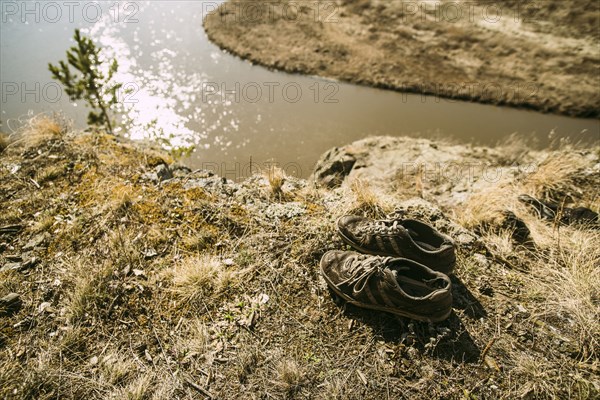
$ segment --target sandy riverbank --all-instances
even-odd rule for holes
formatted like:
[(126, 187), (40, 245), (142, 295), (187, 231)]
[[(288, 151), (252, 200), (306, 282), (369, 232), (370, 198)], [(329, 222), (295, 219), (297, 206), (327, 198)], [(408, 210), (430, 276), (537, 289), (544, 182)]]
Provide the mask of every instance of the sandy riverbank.
[(255, 63), (288, 72), (318, 75), (371, 86), (530, 109), (546, 112), (582, 117), (600, 117), (600, 53), (598, 49), (600, 16), (600, 3), (591, 0), (563, 1), (555, 0), (530, 3), (476, 1), (461, 5), (456, 1), (434, 2), (420, 2), (373, 0), (346, 0), (334, 2), (288, 2), (276, 3), (242, 0), (226, 3), (205, 18), (204, 27), (210, 39), (224, 49)]

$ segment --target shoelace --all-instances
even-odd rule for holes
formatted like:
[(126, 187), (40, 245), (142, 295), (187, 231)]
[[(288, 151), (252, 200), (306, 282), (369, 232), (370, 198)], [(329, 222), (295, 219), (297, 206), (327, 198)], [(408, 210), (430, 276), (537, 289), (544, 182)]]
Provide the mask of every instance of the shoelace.
[(378, 221), (373, 221), (366, 224), (364, 230), (365, 228), (366, 233), (381, 234), (396, 234), (401, 232), (406, 229), (400, 224), (399, 220), (376, 220)]
[(389, 263), (391, 259), (390, 257), (383, 258), (375, 258), (370, 256), (361, 255), (346, 260), (344, 266), (350, 273), (350, 277), (340, 282), (340, 284), (346, 284), (355, 287), (359, 291), (366, 286), (369, 280), (376, 272)]

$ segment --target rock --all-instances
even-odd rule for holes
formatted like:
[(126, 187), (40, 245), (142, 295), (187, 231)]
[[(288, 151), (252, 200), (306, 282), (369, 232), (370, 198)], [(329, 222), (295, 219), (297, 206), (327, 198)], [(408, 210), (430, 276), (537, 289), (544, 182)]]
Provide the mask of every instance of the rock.
[(151, 248), (144, 250), (143, 253), (145, 259), (151, 259), (156, 257), (157, 255), (158, 257), (158, 253), (154, 248)]
[(511, 166), (499, 166), (497, 160), (501, 152), (496, 149), (489, 149), (484, 153), (480, 147), (451, 144), (418, 138), (402, 137), (369, 137), (338, 148), (334, 148), (325, 153), (317, 163), (311, 181), (328, 188), (348, 186), (357, 179), (366, 182), (373, 193), (392, 198), (406, 199), (412, 196), (419, 196), (433, 201), (444, 208), (464, 204), (474, 194), (515, 178), (509, 171), (519, 169)]
[(333, 148), (324, 154), (318, 162), (315, 170), (313, 174), (313, 179), (319, 184), (328, 188), (332, 188), (339, 187), (347, 176), (349, 175), (357, 160), (355, 157), (349, 154), (342, 148)]
[(0, 270), (0, 271), (4, 272), (11, 271), (20, 271), (23, 267), (21, 263), (16, 263), (12, 262), (10, 263), (6, 263)]
[(148, 181), (155, 182), (153, 183), (158, 183), (159, 181), (158, 175), (154, 172), (148, 172), (141, 175), (141, 179)]
[(171, 171), (167, 165), (163, 164), (158, 164), (154, 169), (159, 181), (162, 182), (173, 178), (173, 175)]
[(49, 236), (47, 233), (43, 233), (35, 236), (24, 246), (22, 250), (25, 251), (33, 250), (34, 249), (41, 246)]
[(0, 315), (9, 315), (14, 313), (20, 309), (22, 305), (22, 302), (19, 294), (15, 293), (11, 293), (0, 299)]
[(223, 194), (227, 196), (233, 195), (240, 187), (232, 181), (217, 176), (213, 173), (209, 171), (198, 171), (184, 178), (179, 178), (183, 185), (184, 189), (188, 190), (195, 188), (200, 188), (205, 190), (214, 194)]
[(145, 271), (140, 269), (133, 269), (132, 271), (135, 276), (140, 277), (145, 277)]
[(31, 257), (28, 261), (23, 262), (23, 256), (12, 255), (6, 257), (6, 259), (13, 262), (6, 263), (0, 270), (1, 271), (21, 271), (35, 266), (40, 262), (39, 258), (35, 257)]
[(163, 182), (171, 179), (174, 177), (173, 174), (167, 165), (161, 163), (161, 164), (157, 165), (152, 172), (147, 172), (141, 175), (142, 179), (157, 183)]
[(192, 173), (191, 169), (185, 166), (181, 165), (172, 165), (171, 168), (172, 175), (175, 177), (183, 177), (187, 176)]
[(512, 231), (512, 239), (519, 243), (531, 243), (532, 241), (530, 234), (530, 230), (522, 219), (518, 218), (512, 211), (506, 211), (502, 213), (504, 218), (501, 223), (500, 229)]
[(269, 205), (264, 212), (265, 217), (272, 220), (288, 220), (305, 214), (306, 210), (303, 204), (298, 202), (289, 202), (287, 203), (274, 203)]
[(45, 313), (43, 312), (50, 314), (56, 313), (58, 311), (53, 307), (52, 307), (51, 303), (47, 302), (44, 302), (40, 304), (38, 308), (39, 313)]

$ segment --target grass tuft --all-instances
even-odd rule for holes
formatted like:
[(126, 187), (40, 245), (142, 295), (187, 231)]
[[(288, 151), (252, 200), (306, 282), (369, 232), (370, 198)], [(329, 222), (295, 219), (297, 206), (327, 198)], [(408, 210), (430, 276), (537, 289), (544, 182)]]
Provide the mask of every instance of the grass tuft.
[(361, 179), (354, 179), (350, 185), (350, 189), (354, 196), (355, 200), (352, 206), (354, 212), (364, 213), (367, 216), (375, 218), (379, 218), (384, 216), (388, 213), (392, 211), (391, 205), (387, 202), (385, 198), (375, 192), (365, 180)]
[(8, 136), (1, 132), (0, 133), (0, 153), (2, 153), (8, 146), (10, 142)]
[(235, 276), (234, 272), (226, 268), (219, 258), (215, 256), (206, 254), (204, 255), (188, 257), (176, 265), (172, 272), (176, 292), (186, 300), (197, 300), (203, 297), (213, 294), (219, 294), (235, 282)]
[(543, 198), (548, 198), (561, 201), (560, 194), (576, 191), (574, 177), (588, 164), (584, 157), (575, 152), (551, 152), (545, 159), (526, 179), (523, 186), (526, 193)]
[(291, 359), (283, 359), (278, 362), (275, 369), (276, 375), (276, 380), (275, 384), (279, 387), (289, 396), (290, 396), (298, 392), (307, 381), (306, 375), (304, 371), (296, 361)]
[(102, 309), (105, 301), (108, 295), (107, 288), (107, 281), (113, 271), (108, 264), (98, 266), (81, 259), (64, 260), (64, 268), (70, 271), (73, 276), (73, 288), (70, 294), (67, 310), (67, 316), (72, 323), (76, 323), (85, 320), (88, 316), (96, 310)]
[(284, 171), (280, 168), (276, 166), (271, 166), (266, 173), (266, 177), (268, 181), (270, 188), (271, 192), (275, 197), (280, 198), (283, 194), (283, 186), (286, 180), (286, 175)]
[(586, 359), (594, 359), (600, 356), (597, 351), (600, 347), (600, 325), (598, 321), (598, 302), (600, 298), (600, 232), (593, 232), (571, 228), (565, 233), (557, 232), (555, 245), (539, 255), (534, 265), (534, 274), (539, 288), (544, 294), (547, 301), (547, 308), (543, 315), (563, 316), (573, 321), (573, 328), (578, 332), (581, 358)]
[(69, 123), (63, 118), (59, 116), (49, 116), (45, 114), (39, 114), (28, 120), (26, 124), (22, 127), (17, 135), (18, 139), (14, 142), (29, 147), (35, 147), (46, 141), (63, 137), (70, 129)]

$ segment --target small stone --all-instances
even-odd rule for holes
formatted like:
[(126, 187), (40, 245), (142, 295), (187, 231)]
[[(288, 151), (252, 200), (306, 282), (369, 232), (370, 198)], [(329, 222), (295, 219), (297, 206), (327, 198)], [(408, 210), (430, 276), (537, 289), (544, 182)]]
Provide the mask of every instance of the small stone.
[(98, 358), (97, 356), (93, 356), (90, 360), (90, 362), (89, 360), (90, 365), (94, 365), (98, 364)]
[(143, 270), (137, 269), (133, 269), (132, 271), (134, 275), (139, 277), (140, 276), (145, 276), (145, 272)]
[(223, 264), (227, 266), (233, 266), (235, 263), (233, 259), (229, 258), (223, 260)]
[(141, 175), (141, 179), (153, 182), (158, 182), (159, 180), (159, 178), (157, 174), (153, 172), (149, 172)]
[(47, 302), (45, 302), (41, 304), (40, 305), (38, 308), (39, 313), (43, 313), (54, 314), (58, 312), (54, 307), (52, 307), (51, 303)]
[(155, 257), (159, 255), (158, 254), (157, 252), (154, 248), (151, 248), (144, 250), (143, 254), (146, 259), (150, 259)]
[(35, 236), (23, 247), (23, 251), (33, 250), (34, 249), (41, 246), (43, 244), (47, 237), (47, 233), (43, 233), (45, 234), (40, 234)]
[(159, 164), (159, 165), (155, 167), (155, 172), (157, 176), (159, 181), (162, 182), (173, 178), (173, 175), (169, 168), (169, 167), (164, 164)]
[(0, 299), (0, 315), (4, 315), (13, 313), (19, 310), (22, 304), (19, 294), (15, 293), (11, 293)]
[(40, 304), (38, 308), (39, 313), (45, 312), (47, 309), (51, 307), (51, 303), (47, 302), (44, 302)]
[(260, 304), (266, 304), (270, 299), (270, 298), (267, 294), (263, 293), (261, 293), (258, 298), (259, 305)]
[(30, 268), (36, 265), (40, 262), (39, 258), (35, 257), (33, 257), (27, 261), (23, 264), (23, 268)]
[(522, 305), (521, 304), (517, 304), (516, 307), (519, 312), (524, 314), (527, 313), (527, 309)]
[(4, 271), (2, 272), (9, 271), (18, 271), (22, 269), (22, 264), (20, 263), (16, 263), (12, 262), (14, 263), (8, 263), (4, 265), (0, 271)]

